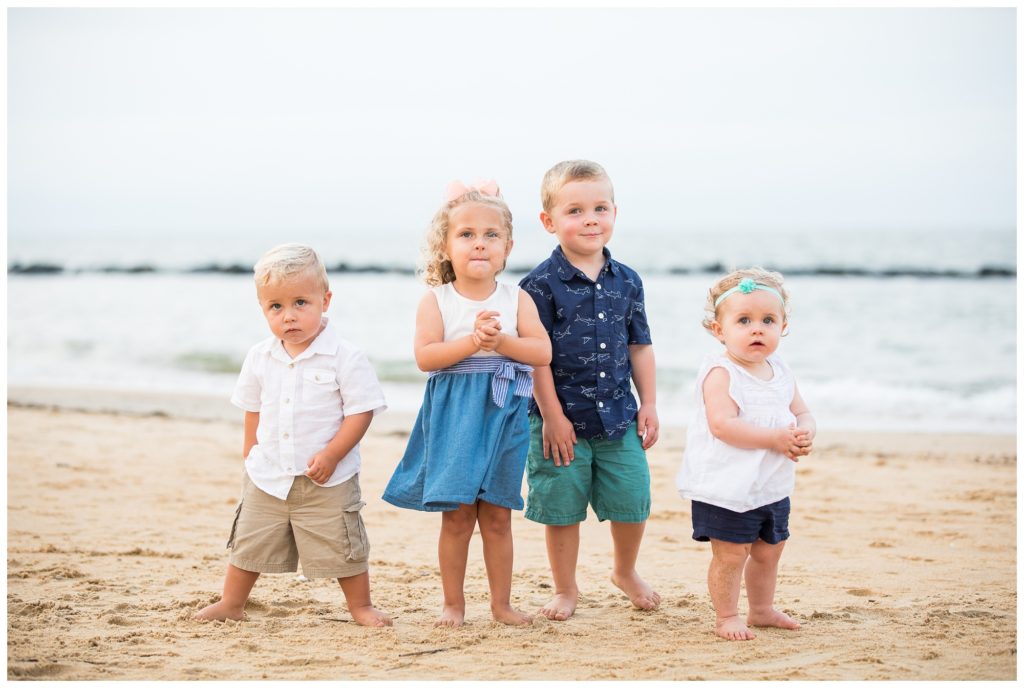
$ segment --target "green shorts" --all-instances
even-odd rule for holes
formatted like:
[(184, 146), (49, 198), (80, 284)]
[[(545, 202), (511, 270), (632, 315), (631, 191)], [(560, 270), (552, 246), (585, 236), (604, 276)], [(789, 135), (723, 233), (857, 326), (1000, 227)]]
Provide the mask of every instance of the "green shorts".
[(542, 421), (539, 415), (530, 415), (531, 436), (527, 467), (528, 496), (525, 518), (547, 525), (569, 525), (585, 521), (589, 503), (600, 521), (609, 520), (628, 523), (646, 522), (650, 512), (650, 474), (646, 456), (633, 423), (621, 439), (579, 439), (574, 446), (574, 460), (567, 465), (556, 466), (552, 460), (543, 458)]

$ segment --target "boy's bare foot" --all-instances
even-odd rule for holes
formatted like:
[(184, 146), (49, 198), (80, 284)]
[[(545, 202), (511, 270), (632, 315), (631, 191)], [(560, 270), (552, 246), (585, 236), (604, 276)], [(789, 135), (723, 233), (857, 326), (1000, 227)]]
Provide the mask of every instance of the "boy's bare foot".
[(193, 617), (194, 620), (212, 620), (221, 621), (229, 619), (240, 621), (244, 619), (244, 608), (233, 607), (225, 604), (223, 599), (213, 604), (209, 605), (198, 612)]
[(393, 623), (388, 614), (377, 609), (371, 605), (367, 605), (360, 607), (350, 607), (349, 611), (356, 623), (361, 626), (378, 627), (392, 626)]
[(465, 613), (464, 606), (444, 605), (442, 611), (441, 617), (434, 623), (434, 627), (443, 627), (456, 628), (462, 626), (464, 622), (464, 615)]
[(776, 627), (791, 630), (795, 630), (800, 628), (800, 624), (783, 612), (773, 609), (767, 613), (761, 614), (749, 613), (747, 619), (747, 624), (751, 626), (766, 627)]
[(715, 631), (717, 635), (727, 640), (751, 640), (756, 637), (743, 622), (738, 615), (717, 619)]
[(634, 606), (640, 609), (649, 611), (657, 608), (660, 604), (661, 599), (659, 594), (655, 591), (634, 570), (627, 575), (621, 577), (613, 573), (611, 577), (612, 583), (626, 594)]
[(560, 621), (564, 621), (568, 619), (574, 614), (578, 601), (578, 592), (574, 593), (557, 593), (537, 612), (550, 620)]
[(519, 626), (531, 625), (533, 621), (532, 617), (514, 608), (510, 604), (497, 607), (492, 606), (492, 616), (497, 621), (508, 625)]

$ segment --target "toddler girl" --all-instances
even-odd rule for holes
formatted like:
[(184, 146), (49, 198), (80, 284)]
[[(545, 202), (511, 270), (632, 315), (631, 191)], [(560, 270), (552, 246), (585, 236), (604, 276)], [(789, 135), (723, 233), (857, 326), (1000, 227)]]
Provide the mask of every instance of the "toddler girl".
[[(788, 297), (780, 274), (754, 268), (734, 272), (717, 282), (709, 292), (703, 326), (725, 346), (724, 352), (705, 358), (697, 377), (697, 413), (687, 432), (687, 444), (677, 482), (681, 496), (692, 499), (693, 539), (711, 542), (712, 558), (708, 574), (708, 587), (716, 614), (716, 634), (730, 640), (749, 640), (755, 637), (747, 625), (798, 629), (800, 624), (773, 606), (778, 563), (787, 538), (790, 503), (798, 457), (809, 454), (816, 431), (815, 422), (798, 391), (792, 373), (775, 352), (787, 328)], [(742, 576), (746, 580), (749, 609), (745, 624), (737, 613)]]
[(430, 373), (421, 408), (405, 452), (382, 497), (398, 507), (443, 513), (438, 549), (444, 600), (441, 616), (436, 625), (454, 627), (462, 625), (465, 613), (463, 586), (470, 539), (479, 521), (494, 620), (513, 625), (530, 624), (531, 618), (510, 606), (513, 553), (510, 510), (524, 508), (520, 492), (529, 443), (527, 404), (532, 392), (532, 367), (550, 364), (551, 346), (532, 299), (516, 286), (498, 283), (495, 276), (504, 269), (512, 244), (512, 216), (493, 180), (470, 188), (453, 181), (446, 192), (446, 201), (434, 217), (426, 239), (424, 277), (430, 288), (418, 305), (414, 351), (419, 368)]

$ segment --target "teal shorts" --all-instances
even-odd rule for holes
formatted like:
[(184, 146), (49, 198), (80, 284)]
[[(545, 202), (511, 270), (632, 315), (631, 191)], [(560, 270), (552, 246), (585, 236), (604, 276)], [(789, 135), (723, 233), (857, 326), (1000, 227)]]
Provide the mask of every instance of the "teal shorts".
[(591, 504), (599, 521), (609, 520), (627, 523), (646, 522), (650, 512), (650, 473), (645, 453), (634, 422), (622, 438), (614, 440), (602, 439), (579, 439), (574, 446), (574, 460), (567, 465), (555, 466), (554, 461), (543, 457), (542, 421), (539, 415), (533, 413), (530, 417), (530, 445), (527, 464), (528, 497), (525, 515), (527, 519), (547, 525), (570, 525), (584, 521), (587, 516), (587, 505)]

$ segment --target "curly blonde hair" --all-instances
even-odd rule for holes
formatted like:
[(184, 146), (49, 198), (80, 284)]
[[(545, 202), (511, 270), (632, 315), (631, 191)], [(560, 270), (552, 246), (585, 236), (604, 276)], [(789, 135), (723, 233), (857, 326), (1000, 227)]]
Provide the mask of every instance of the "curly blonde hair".
[(779, 292), (783, 299), (783, 314), (784, 322), (788, 319), (789, 309), (789, 294), (783, 286), (784, 279), (781, 273), (766, 270), (758, 266), (734, 271), (717, 281), (709, 290), (704, 309), (706, 313), (701, 325), (714, 336), (711, 326), (717, 319), (718, 314), (715, 303), (719, 296), (740, 283), (744, 279), (751, 279), (755, 282), (773, 288)]
[(487, 195), (475, 190), (470, 191), (444, 204), (435, 214), (427, 231), (421, 251), (419, 273), (428, 286), (437, 286), (455, 281), (455, 276), (451, 262), (446, 256), (446, 249), (451, 213), (455, 208), (468, 203), (475, 203), (495, 208), (499, 211), (508, 234), (508, 241), (512, 241), (512, 215), (510, 209), (500, 196)]

